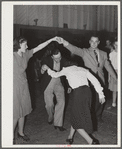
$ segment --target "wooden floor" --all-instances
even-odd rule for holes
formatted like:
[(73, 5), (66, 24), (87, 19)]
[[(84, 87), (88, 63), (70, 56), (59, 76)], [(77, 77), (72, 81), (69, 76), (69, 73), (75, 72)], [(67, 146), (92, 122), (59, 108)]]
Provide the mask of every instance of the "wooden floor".
[[(30, 141), (26, 142), (16, 137), (16, 143), (17, 145), (21, 144), (31, 144), (36, 146), (37, 145), (57, 145), (57, 147), (61, 145), (67, 146), (66, 139), (69, 133), (70, 129), (70, 111), (71, 101), (70, 99), (66, 107), (64, 117), (64, 126), (66, 129), (66, 131), (60, 132), (59, 130), (55, 130), (52, 123), (52, 125), (49, 125), (47, 122), (47, 113), (45, 107), (43, 96), (40, 92), (40, 89), (39, 84), (37, 81), (35, 84), (35, 93), (33, 97), (33, 103), (35, 103), (34, 109), (31, 114), (30, 114), (26, 117), (25, 130), (25, 134), (26, 134), (30, 137)], [(93, 135), (99, 140), (101, 145), (116, 145), (117, 143), (117, 115), (116, 108), (108, 109), (107, 109), (111, 104), (111, 100), (108, 100), (104, 109), (103, 116), (104, 123), (99, 123), (98, 126), (98, 131), (94, 132)], [(74, 136), (74, 141), (73, 145), (88, 145), (86, 141), (76, 132)]]

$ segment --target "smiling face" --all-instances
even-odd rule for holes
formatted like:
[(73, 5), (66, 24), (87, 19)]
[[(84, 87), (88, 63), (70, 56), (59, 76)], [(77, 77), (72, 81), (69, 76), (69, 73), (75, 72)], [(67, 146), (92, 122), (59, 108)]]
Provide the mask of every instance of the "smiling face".
[(91, 37), (90, 41), (89, 42), (91, 48), (96, 49), (98, 46), (100, 42), (98, 38), (99, 37)]
[(20, 43), (20, 51), (24, 53), (25, 53), (28, 47), (27, 45), (27, 41), (23, 41), (25, 42)]

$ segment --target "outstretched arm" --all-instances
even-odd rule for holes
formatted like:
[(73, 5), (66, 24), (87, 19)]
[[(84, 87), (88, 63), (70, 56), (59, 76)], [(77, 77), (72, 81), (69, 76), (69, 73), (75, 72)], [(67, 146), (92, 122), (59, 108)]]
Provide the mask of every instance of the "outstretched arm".
[(63, 69), (59, 72), (56, 72), (52, 70), (45, 64), (43, 66), (42, 64), (41, 73), (44, 74), (46, 70), (48, 74), (49, 75), (54, 78), (58, 78), (58, 77), (66, 75), (65, 74), (65, 73)]
[(62, 45), (66, 48), (72, 53), (81, 57), (85, 56), (84, 55), (84, 49), (79, 48), (71, 44), (67, 41), (60, 37), (56, 37), (58, 38), (57, 41), (59, 44), (64, 44)]
[(88, 71), (87, 72), (87, 77), (89, 80), (93, 85), (96, 91), (99, 95), (99, 101), (102, 105), (105, 101), (105, 97), (103, 92), (103, 88), (100, 84), (98, 80)]
[(49, 68), (48, 68), (47, 72), (51, 77), (56, 78), (60, 77), (65, 75), (64, 69), (63, 68), (60, 72), (56, 72), (52, 70)]
[(38, 51), (43, 49), (45, 47), (50, 43), (53, 41), (56, 41), (57, 39), (57, 37), (53, 37), (55, 38), (52, 38), (43, 43), (39, 44), (37, 47), (33, 48), (33, 53), (39, 52)]
[(48, 75), (49, 75), (54, 78), (58, 78), (58, 77), (66, 75), (65, 74), (65, 70), (63, 70), (67, 68), (63, 68), (60, 72), (56, 72), (52, 70), (51, 70), (45, 63), (42, 67), (45, 72), (47, 70)]

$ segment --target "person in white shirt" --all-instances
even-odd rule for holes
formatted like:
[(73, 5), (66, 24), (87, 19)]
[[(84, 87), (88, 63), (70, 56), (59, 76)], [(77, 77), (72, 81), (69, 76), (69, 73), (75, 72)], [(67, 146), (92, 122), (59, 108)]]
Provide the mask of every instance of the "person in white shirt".
[[(118, 51), (118, 42), (116, 41), (114, 41), (112, 45), (113, 45), (113, 50), (109, 55), (109, 59), (111, 63), (111, 64), (113, 67), (117, 75), (118, 73), (118, 63), (117, 65), (118, 54), (117, 49)], [(109, 75), (109, 88), (111, 92), (112, 90), (112, 107), (117, 107), (116, 106), (117, 92), (117, 80), (116, 82), (110, 74)], [(110, 108), (111, 108), (111, 107), (107, 107)]]
[(52, 77), (56, 78), (62, 76), (66, 76), (66, 80), (67, 79), (70, 86), (73, 90), (72, 104), (71, 109), (71, 126), (70, 133), (67, 140), (66, 138), (66, 141), (70, 144), (74, 143), (73, 142), (73, 136), (76, 129), (80, 134), (80, 135), (84, 137), (88, 143), (89, 144), (100, 144), (98, 140), (94, 138), (92, 138), (90, 134), (94, 133), (93, 132), (92, 122), (91, 117), (90, 109), (91, 105), (91, 89), (90, 91), (88, 80), (94, 85), (94, 87), (99, 95), (99, 101), (102, 105), (105, 101), (105, 97), (103, 93), (103, 89), (98, 81), (87, 69), (73, 65), (75, 64), (71, 62), (68, 67), (63, 67), (63, 69), (59, 72), (52, 71), (46, 64), (45, 66), (44, 64), (43, 69), (47, 70), (47, 73)]

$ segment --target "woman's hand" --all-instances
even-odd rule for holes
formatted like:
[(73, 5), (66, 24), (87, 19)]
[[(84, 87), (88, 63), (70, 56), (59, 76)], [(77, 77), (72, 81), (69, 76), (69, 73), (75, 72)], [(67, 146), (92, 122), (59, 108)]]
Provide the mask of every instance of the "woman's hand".
[(49, 69), (49, 68), (45, 63), (42, 67), (43, 70), (45, 71)]
[(52, 41), (56, 41), (60, 44), (63, 44), (64, 43), (64, 39), (60, 37), (55, 36), (57, 37), (52, 38), (50, 42)]
[(56, 40), (59, 44), (64, 44), (62, 45), (67, 46), (69, 43), (67, 41), (60, 37), (57, 37)]
[(64, 39), (60, 37), (57, 37), (56, 40), (59, 44), (63, 44), (64, 43)]
[(46, 70), (50, 69), (49, 68), (45, 63), (43, 66), (42, 64), (41, 70), (41, 74), (44, 74)]
[(99, 101), (102, 105), (105, 101), (105, 98), (101, 98), (100, 100), (99, 98)]
[[(61, 38), (56, 36), (52, 38), (47, 41), (49, 43), (53, 41), (57, 41), (60, 45), (61, 44), (63, 43), (62, 41), (62, 39), (64, 38), (60, 39)], [(61, 43), (61, 42), (62, 42), (62, 43)]]
[(50, 42), (54, 41), (58, 41), (57, 40), (58, 37), (57, 36), (53, 37), (51, 40), (50, 38)]

